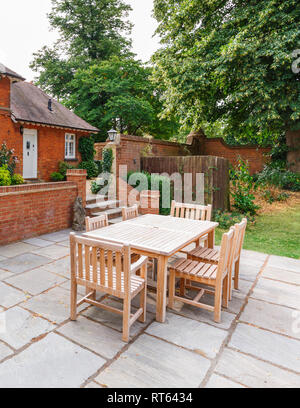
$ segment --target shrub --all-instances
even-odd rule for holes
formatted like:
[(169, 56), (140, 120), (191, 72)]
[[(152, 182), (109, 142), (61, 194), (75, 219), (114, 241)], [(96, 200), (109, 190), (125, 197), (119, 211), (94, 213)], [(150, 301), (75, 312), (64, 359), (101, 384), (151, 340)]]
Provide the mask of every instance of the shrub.
[(73, 166), (66, 162), (61, 161), (60, 163), (59, 161), (59, 172), (63, 177), (64, 181), (66, 178), (66, 176), (67, 170), (76, 168), (77, 167)]
[(83, 169), (87, 170), (87, 178), (89, 179), (94, 178), (98, 176), (98, 169), (94, 161), (92, 160), (88, 160), (90, 161), (81, 162), (78, 167), (79, 169)]
[(96, 160), (94, 161), (97, 167), (98, 171), (98, 175), (102, 173), (103, 172), (103, 168), (102, 161), (98, 160)]
[[(127, 174), (127, 181), (129, 184), (140, 192), (145, 189), (152, 190), (159, 190), (160, 194), (160, 215), (169, 215), (170, 213), (171, 201), (174, 195), (173, 186), (168, 177), (157, 175), (152, 175), (146, 172), (136, 172), (132, 171)], [(163, 202), (163, 190), (170, 189), (170, 194), (167, 198), (167, 203)], [(146, 185), (142, 185), (140, 181), (141, 178), (146, 177)], [(133, 177), (134, 175), (135, 182), (132, 181)]]
[[(232, 226), (237, 223), (240, 223), (245, 216), (245, 214), (243, 214), (236, 212), (231, 212), (233, 213), (227, 212), (223, 212), (219, 210), (215, 212), (213, 217), (214, 221), (219, 223), (219, 228), (224, 229), (228, 229)], [(255, 222), (255, 217), (248, 214), (246, 216), (248, 220), (248, 222), (253, 223)]]
[(257, 181), (260, 185), (265, 186), (269, 185), (278, 187), (286, 190), (295, 191), (300, 191), (300, 173), (295, 173), (289, 170), (274, 167), (266, 165), (261, 173), (257, 174)]
[(252, 176), (250, 175), (248, 163), (244, 162), (242, 159), (238, 159), (238, 164), (236, 168), (231, 168), (230, 172), (230, 176), (232, 181), (233, 188), (230, 193), (234, 200), (233, 207), (242, 214), (246, 214), (255, 215), (259, 207), (254, 202), (255, 198), (252, 193), (257, 187)]
[(9, 172), (7, 164), (0, 166), (0, 186), (7, 186), (11, 185), (11, 179), (10, 170)]
[(79, 140), (78, 149), (81, 155), (82, 161), (83, 162), (88, 162), (93, 160), (96, 152), (94, 148), (94, 139), (90, 137), (90, 138), (85, 137), (81, 137)]
[(16, 157), (14, 155), (14, 150), (12, 149), (8, 149), (6, 144), (4, 141), (1, 146), (0, 153), (0, 167), (2, 167), (6, 165), (9, 172), (11, 176), (13, 175), (16, 165), (17, 161)]
[(92, 194), (98, 194), (99, 190), (100, 192), (101, 186), (95, 181), (94, 180), (91, 184), (91, 190)]
[(11, 178), (11, 184), (14, 185), (20, 185), (24, 184), (24, 180), (22, 176), (19, 174), (14, 174)]
[(102, 170), (105, 173), (111, 173), (112, 166), (113, 162), (113, 153), (112, 149), (104, 149), (103, 153)]
[(52, 173), (50, 177), (53, 182), (59, 182), (64, 181), (64, 177), (61, 173), (57, 172), (53, 172), (55, 173)]

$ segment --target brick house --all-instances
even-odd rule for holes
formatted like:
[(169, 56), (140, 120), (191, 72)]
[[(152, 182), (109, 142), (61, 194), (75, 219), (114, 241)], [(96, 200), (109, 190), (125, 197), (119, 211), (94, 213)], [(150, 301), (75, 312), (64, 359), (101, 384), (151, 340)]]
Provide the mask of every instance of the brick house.
[(53, 100), (41, 90), (11, 70), (0, 64), (0, 145), (5, 141), (8, 147), (15, 150), (15, 155), (18, 159), (16, 172), (22, 175), (24, 179), (31, 180), (37, 179), (49, 182), (51, 173), (57, 171), (59, 161), (66, 161), (76, 166), (81, 160), (78, 150), (78, 142), (81, 137), (86, 137), (93, 133), (97, 133), (98, 129), (92, 126), (59, 103)]

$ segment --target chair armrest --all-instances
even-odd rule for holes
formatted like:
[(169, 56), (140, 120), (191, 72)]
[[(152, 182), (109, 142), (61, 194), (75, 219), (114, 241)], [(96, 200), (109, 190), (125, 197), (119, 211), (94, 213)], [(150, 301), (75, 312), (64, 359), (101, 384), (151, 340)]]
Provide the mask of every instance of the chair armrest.
[(148, 257), (144, 256), (141, 256), (138, 261), (137, 261), (131, 265), (131, 272), (132, 274), (139, 270), (143, 265), (147, 264), (148, 260)]

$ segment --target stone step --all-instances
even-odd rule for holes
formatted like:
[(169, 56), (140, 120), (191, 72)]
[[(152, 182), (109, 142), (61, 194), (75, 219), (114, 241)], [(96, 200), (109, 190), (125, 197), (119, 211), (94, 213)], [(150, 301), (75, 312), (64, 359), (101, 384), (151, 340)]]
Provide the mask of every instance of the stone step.
[(98, 202), (102, 202), (107, 200), (107, 197), (103, 195), (97, 195), (89, 194), (88, 196), (87, 194), (86, 201), (89, 206), (89, 204), (93, 204), (97, 202), (98, 200)]
[(102, 215), (105, 213), (108, 215), (108, 219), (111, 220), (115, 218), (119, 218), (122, 213), (122, 210), (119, 206), (118, 208), (105, 210), (98, 212), (93, 212), (91, 215), (91, 217), (94, 217)]
[(119, 208), (121, 204), (121, 201), (117, 200), (108, 200), (106, 201), (93, 203), (91, 204), (87, 204), (85, 208), (86, 210), (87, 215), (91, 216), (104, 211), (106, 212), (110, 209), (115, 210)]

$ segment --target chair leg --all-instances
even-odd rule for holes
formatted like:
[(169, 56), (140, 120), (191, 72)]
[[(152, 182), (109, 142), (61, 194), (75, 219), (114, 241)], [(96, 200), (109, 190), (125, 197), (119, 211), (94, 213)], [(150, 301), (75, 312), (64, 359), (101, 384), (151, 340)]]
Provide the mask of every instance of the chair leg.
[(71, 302), (70, 309), (71, 307), (70, 316), (71, 320), (74, 321), (77, 319), (77, 285), (75, 280), (73, 281), (71, 281)]
[(174, 308), (174, 304), (175, 286), (175, 272), (171, 271), (170, 270), (169, 277), (169, 298), (168, 305), (170, 309), (172, 309)]
[(129, 340), (129, 329), (130, 329), (129, 325), (131, 309), (131, 301), (129, 297), (125, 297), (124, 299), (123, 310), (123, 332), (122, 339), (124, 342), (128, 342)]
[(142, 267), (141, 274), (145, 279), (145, 283), (144, 287), (140, 293), (140, 308), (144, 309), (142, 314), (139, 318), (138, 320), (141, 322), (145, 323), (146, 321), (146, 317), (147, 299), (147, 265), (145, 265)]
[(232, 271), (233, 269), (233, 264), (230, 268), (228, 280), (228, 298), (230, 302), (232, 299), (232, 292), (233, 282), (233, 278), (232, 274), (233, 275)]
[(222, 304), (224, 308), (228, 308), (229, 293), (229, 275), (227, 274), (223, 281), (222, 299)]
[(222, 281), (216, 283), (215, 291), (214, 308), (214, 321), (218, 323), (220, 323), (221, 317), (221, 310), (222, 292)]
[(237, 291), (239, 288), (239, 273), (240, 259), (238, 259), (235, 264), (234, 281), (234, 287)]

